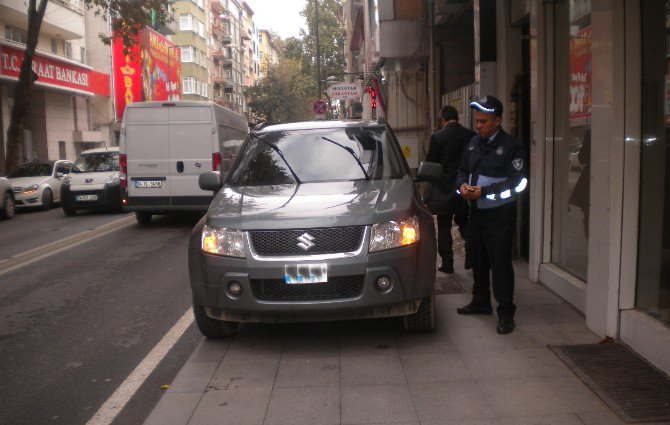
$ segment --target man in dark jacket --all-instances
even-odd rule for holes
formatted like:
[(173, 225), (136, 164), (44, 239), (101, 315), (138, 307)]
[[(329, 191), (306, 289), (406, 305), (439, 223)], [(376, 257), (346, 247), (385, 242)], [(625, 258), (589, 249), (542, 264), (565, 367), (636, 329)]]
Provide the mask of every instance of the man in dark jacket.
[(498, 323), (497, 330), (498, 334), (506, 334), (513, 331), (515, 324), (513, 319), (516, 307), (513, 302), (514, 288), (514, 272), (512, 262), (512, 243), (516, 222), (516, 198), (527, 186), (524, 163), (525, 151), (521, 143), (501, 128), (503, 107), (501, 102), (493, 96), (488, 96), (470, 105), (475, 111), (477, 135), (467, 144), (458, 175), (459, 194), (470, 203), (471, 209), (469, 228), (470, 242), (472, 246), (474, 283), (472, 302), (457, 309), (458, 314), (492, 314), (489, 273), (491, 274), (493, 291), (497, 304)]
[(453, 273), (453, 242), (451, 233), (452, 219), (458, 225), (459, 231), (465, 242), (466, 250), (465, 269), (470, 268), (469, 244), (467, 240), (468, 210), (466, 202), (460, 197), (456, 195), (455, 191), (458, 187), (456, 180), (460, 163), (462, 159), (465, 146), (477, 133), (462, 126), (459, 122), (458, 112), (453, 106), (447, 105), (440, 110), (440, 121), (442, 128), (431, 136), (430, 144), (426, 159), (428, 161), (441, 163), (443, 167), (443, 174), (438, 184), (442, 192), (448, 196), (446, 209), (437, 212), (438, 232), (438, 249), (441, 259), (441, 266), (437, 269), (446, 273)]

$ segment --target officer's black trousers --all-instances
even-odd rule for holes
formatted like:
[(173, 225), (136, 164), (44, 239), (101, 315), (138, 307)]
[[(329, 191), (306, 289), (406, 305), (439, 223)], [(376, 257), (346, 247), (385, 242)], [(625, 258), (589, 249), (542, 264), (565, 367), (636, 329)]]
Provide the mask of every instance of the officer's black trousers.
[(499, 319), (513, 319), (516, 308), (513, 302), (514, 286), (514, 272), (512, 262), (512, 244), (516, 223), (516, 203), (512, 202), (496, 208), (479, 210), (472, 207), (468, 231), (472, 250), (474, 283), (473, 290), (473, 306), (487, 308), (491, 305), (490, 296), (490, 290), (491, 282), (489, 276), (492, 275), (493, 294), (498, 304), (497, 311)]
[(470, 249), (467, 237), (468, 215), (467, 204), (461, 199), (457, 199), (445, 212), (437, 214), (438, 234), (438, 252), (442, 260), (442, 265), (448, 268), (453, 267), (453, 240), (451, 231), (452, 229), (452, 220), (458, 225), (459, 232), (465, 243), (466, 253), (469, 254)]

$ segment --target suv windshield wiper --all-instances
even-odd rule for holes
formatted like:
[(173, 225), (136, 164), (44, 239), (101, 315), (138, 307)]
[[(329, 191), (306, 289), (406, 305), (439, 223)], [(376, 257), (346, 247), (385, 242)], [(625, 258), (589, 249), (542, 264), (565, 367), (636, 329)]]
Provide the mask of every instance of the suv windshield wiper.
[(298, 184), (301, 184), (301, 181), (288, 162), (281, 151), (276, 145), (269, 142), (257, 135), (250, 133), (249, 135), (265, 144), (276, 152), (286, 164), (291, 173)]
[(366, 180), (370, 180), (370, 178), (365, 169), (362, 163), (351, 147), (346, 146), (332, 140), (322, 135), (322, 139), (334, 144), (342, 148), (351, 154), (361, 169), (364, 175)]

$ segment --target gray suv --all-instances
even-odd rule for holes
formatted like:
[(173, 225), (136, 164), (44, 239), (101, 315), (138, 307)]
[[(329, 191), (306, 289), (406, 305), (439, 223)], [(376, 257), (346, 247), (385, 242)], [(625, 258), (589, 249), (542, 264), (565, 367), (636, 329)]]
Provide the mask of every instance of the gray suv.
[[(217, 192), (206, 215), (192, 230), (189, 247), (189, 268), (195, 319), (200, 330), (206, 337), (217, 338), (232, 335), (240, 322), (296, 322), (403, 316), (405, 328), (411, 331), (428, 332), (434, 329), (434, 292), (436, 253), (435, 229), (432, 215), (420, 201), (415, 184), (396, 138), (387, 124), (370, 121), (319, 121), (269, 126), (248, 136), (227, 175), (211, 172), (203, 173), (198, 181), (202, 189)], [(441, 175), (440, 164), (421, 164), (418, 178), (431, 179)]]

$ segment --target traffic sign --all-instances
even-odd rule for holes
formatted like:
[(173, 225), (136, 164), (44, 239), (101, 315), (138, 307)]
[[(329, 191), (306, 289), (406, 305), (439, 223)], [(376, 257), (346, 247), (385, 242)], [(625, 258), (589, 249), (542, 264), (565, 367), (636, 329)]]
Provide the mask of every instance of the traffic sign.
[(327, 111), (328, 107), (327, 103), (322, 100), (318, 100), (313, 103), (313, 112), (317, 115), (325, 115)]
[(362, 94), (361, 86), (356, 83), (334, 83), (327, 88), (327, 92), (328, 96), (332, 99), (338, 100), (353, 99), (360, 99)]

